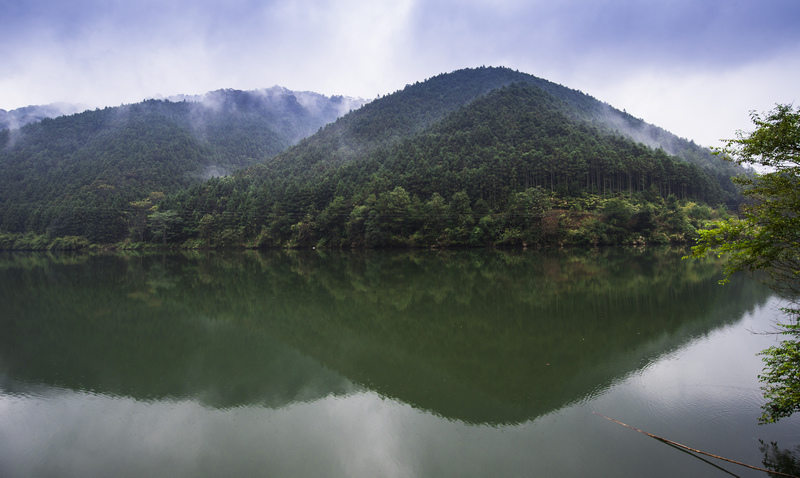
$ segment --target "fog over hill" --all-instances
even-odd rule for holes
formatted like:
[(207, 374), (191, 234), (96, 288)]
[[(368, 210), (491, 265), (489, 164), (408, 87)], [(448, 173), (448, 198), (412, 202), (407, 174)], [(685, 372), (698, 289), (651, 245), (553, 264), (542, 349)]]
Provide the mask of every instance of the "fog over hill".
[(84, 105), (65, 103), (53, 103), (45, 105), (32, 105), (19, 108), (8, 111), (0, 108), (0, 130), (5, 129), (18, 129), (30, 123), (38, 122), (46, 118), (51, 118), (78, 113), (87, 109)]
[(332, 97), (277, 87), (263, 90), (247, 91), (229, 89), (213, 91), (198, 97), (185, 97), (178, 101), (152, 99), (133, 104), (89, 110), (67, 116), (35, 120), (36, 112), (59, 113), (57, 109), (32, 107), (13, 117), (32, 121), (20, 128), (0, 129), (0, 229), (13, 232), (32, 231), (54, 235), (84, 235), (101, 242), (120, 237), (126, 229), (125, 211), (130, 202), (143, 199), (153, 192), (166, 193), (261, 162), (291, 146), (353, 108), (359, 107), (365, 100), (339, 96)]
[[(52, 237), (83, 236), (94, 242), (109, 243), (124, 240), (171, 242), (193, 247), (292, 246), (372, 247), (453, 245), (614, 244), (636, 241), (685, 242), (693, 233), (689, 208), (698, 226), (714, 214), (693, 204), (736, 206), (739, 197), (730, 177), (743, 171), (697, 145), (617, 109), (582, 92), (510, 68), (480, 67), (440, 74), (373, 101), (293, 91), (279, 87), (249, 91), (223, 89), (196, 96), (183, 96), (89, 111), (30, 124), (18, 130), (0, 130), (0, 230), (17, 233), (34, 232)], [(605, 203), (623, 196), (626, 202)], [(678, 199), (687, 210), (678, 213)]]
[[(333, 122), (284, 152), (220, 180), (212, 180), (167, 199), (163, 205), (198, 233), (175, 232), (172, 241), (209, 247), (249, 244), (264, 247), (378, 247), (555, 244), (616, 244), (637, 241), (687, 241), (695, 231), (676, 203), (736, 206), (739, 196), (730, 178), (743, 171), (695, 144), (647, 123), (579, 91), (508, 68), (481, 67), (440, 74), (373, 101)], [(713, 217), (711, 210), (693, 208), (695, 224)], [(605, 202), (623, 196), (626, 202)]]

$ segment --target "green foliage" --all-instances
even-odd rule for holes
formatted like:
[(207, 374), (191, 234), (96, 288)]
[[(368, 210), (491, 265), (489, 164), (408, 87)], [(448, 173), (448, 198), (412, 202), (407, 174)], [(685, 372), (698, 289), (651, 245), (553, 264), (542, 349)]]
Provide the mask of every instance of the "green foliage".
[[(689, 240), (710, 210), (699, 208), (688, 210), (685, 204), (722, 204), (733, 199), (717, 165), (700, 148), (618, 111), (582, 93), (506, 68), (478, 68), (440, 75), (373, 102), (345, 116), (280, 155), (269, 157), (287, 144), (286, 137), (297, 137), (303, 118), (262, 116), (254, 98), (235, 92), (219, 92), (219, 108), (208, 110), (189, 104), (151, 101), (122, 108), (91, 112), (29, 126), (14, 147), (0, 152), (0, 227), (13, 232), (31, 231), (52, 236), (81, 235), (94, 242), (111, 243), (123, 240), (202, 247), (450, 247), (500, 245), (537, 246), (623, 244)], [(264, 161), (230, 176), (198, 182), (209, 167), (232, 170), (260, 160)]]
[(136, 104), (91, 111), (30, 124), (14, 132), (12, 142), (6, 129), (0, 135), (0, 227), (11, 232), (32, 232), (54, 236), (83, 235), (94, 242), (112, 243), (129, 237), (138, 242), (155, 239), (147, 235), (146, 215), (158, 201), (145, 199), (153, 191), (173, 193), (213, 176), (225, 174), (273, 156), (338, 116), (337, 108), (332, 106), (313, 111), (304, 109), (288, 91), (275, 95), (227, 90), (208, 94), (203, 103), (175, 102), (151, 100)]
[[(751, 133), (738, 132), (736, 139), (729, 140), (721, 152), (737, 163), (767, 167), (770, 171), (738, 180), (744, 188), (744, 194), (752, 200), (744, 206), (741, 218), (732, 218), (715, 223), (715, 228), (700, 231), (699, 243), (693, 250), (694, 257), (713, 253), (727, 257), (726, 277), (738, 270), (764, 270), (770, 274), (775, 289), (796, 295), (800, 290), (800, 110), (787, 105), (778, 105), (775, 109), (764, 116), (752, 112), (751, 118), (757, 128)], [(772, 422), (800, 410), (800, 310), (786, 310), (794, 318), (792, 323), (784, 325), (784, 333), (789, 339), (763, 352), (765, 367), (761, 377), (764, 382), (764, 395), (768, 401), (764, 406), (763, 422)]]
[(48, 246), (48, 250), (69, 251), (79, 250), (87, 248), (91, 245), (86, 238), (78, 236), (67, 236), (65, 237), (59, 237), (52, 240)]
[(758, 128), (749, 135), (739, 131), (736, 139), (729, 140), (722, 152), (738, 163), (768, 167), (771, 171), (740, 179), (746, 197), (752, 199), (743, 208), (741, 218), (732, 218), (715, 223), (716, 228), (702, 231), (693, 255), (699, 256), (711, 253), (726, 255), (728, 259), (727, 274), (739, 270), (764, 270), (772, 274), (776, 286), (798, 291), (797, 285), (800, 278), (800, 184), (800, 110), (794, 110), (789, 106), (780, 105), (763, 118), (754, 112), (751, 118)]
[(763, 423), (771, 423), (800, 411), (800, 324), (797, 319), (800, 318), (800, 310), (785, 309), (785, 311), (794, 317), (794, 323), (780, 325), (783, 329), (782, 334), (789, 337), (778, 345), (769, 348), (761, 352), (764, 362), (764, 368), (759, 377), (764, 384), (762, 389), (767, 402), (763, 407), (763, 413), (759, 420)]
[(68, 236), (51, 238), (46, 235), (41, 235), (30, 232), (24, 234), (14, 233), (6, 233), (0, 232), (0, 251), (6, 250), (25, 251), (38, 251), (51, 250), (68, 251), (79, 250), (89, 248), (91, 244), (85, 237), (75, 236)]
[(177, 212), (172, 210), (162, 211), (157, 210), (148, 215), (148, 219), (152, 231), (152, 235), (156, 240), (160, 239), (164, 244), (173, 238), (175, 229), (182, 223), (182, 219)]
[[(180, 211), (189, 231), (198, 229), (205, 238), (235, 224), (243, 228), (244, 241), (270, 247), (416, 247), (497, 245), (642, 244), (652, 240), (684, 242), (694, 237), (694, 224), (715, 213), (710, 207), (688, 210), (683, 204), (723, 203), (731, 198), (704, 168), (628, 140), (593, 116), (607, 110), (589, 97), (510, 70), (478, 69), (440, 76), (374, 102), (340, 120), (261, 167), (252, 168), (222, 182), (216, 180), (168, 200), (164, 206)], [(200, 225), (198, 211), (215, 218)], [(664, 198), (671, 198), (669, 210), (663, 207)]]

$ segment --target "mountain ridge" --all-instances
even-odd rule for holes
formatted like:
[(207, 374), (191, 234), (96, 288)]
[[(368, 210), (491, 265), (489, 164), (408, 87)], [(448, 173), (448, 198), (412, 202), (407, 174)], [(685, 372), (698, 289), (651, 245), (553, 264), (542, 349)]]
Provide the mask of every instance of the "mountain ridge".
[[(302, 160), (306, 168), (310, 168), (324, 156), (327, 161), (331, 155), (337, 161), (348, 160), (352, 153), (363, 154), (387, 143), (414, 134), (459, 108), (496, 89), (514, 83), (531, 84), (560, 99), (573, 108), (571, 112), (577, 119), (589, 122), (655, 149), (661, 148), (668, 154), (696, 164), (706, 171), (722, 171), (715, 177), (732, 196), (739, 195), (728, 177), (741, 173), (739, 168), (713, 155), (710, 150), (615, 108), (585, 93), (541, 78), (504, 67), (463, 68), (450, 73), (441, 73), (421, 82), (417, 82), (367, 104), (350, 117), (343, 117), (327, 126), (318, 134), (308, 138), (290, 151), (276, 157), (273, 163), (288, 155), (292, 155), (292, 161)], [(422, 115), (408, 115), (405, 104), (426, 101), (426, 107)], [(337, 148), (321, 153), (316, 143), (326, 140), (335, 144)], [(380, 123), (387, 115), (394, 116), (387, 125)], [(447, 88), (454, 83), (464, 83), (465, 76), (469, 81), (456, 88)], [(297, 149), (308, 148), (307, 154), (297, 154)], [(382, 137), (379, 145), (374, 143), (374, 137)]]
[[(113, 242), (127, 237), (198, 247), (255, 246), (307, 246), (360, 247), (562, 243), (616, 243), (642, 240), (683, 241), (693, 233), (686, 215), (694, 200), (706, 204), (735, 203), (738, 197), (729, 177), (740, 170), (712, 155), (709, 151), (618, 110), (582, 92), (507, 68), (483, 67), (443, 73), (373, 101), (311, 131), (300, 119), (318, 97), (287, 95), (278, 87), (254, 93), (223, 89), (207, 93), (200, 102), (151, 100), (111, 111), (121, 116), (141, 110), (151, 115), (122, 141), (110, 135), (104, 150), (146, 151), (133, 159), (125, 155), (104, 165), (109, 170), (133, 160), (132, 171), (110, 183), (101, 177), (68, 191), (66, 205), (49, 203), (46, 187), (37, 209), (26, 211), (13, 185), (35, 183), (37, 176), (11, 169), (10, 180), (0, 183), (0, 227), (13, 232), (33, 231), (53, 235), (83, 235), (96, 242)], [(339, 114), (348, 106), (346, 99), (337, 97), (316, 110)], [(84, 143), (69, 134), (45, 144), (44, 150)], [(621, 196), (622, 220), (603, 210), (615, 196)], [(146, 155), (151, 143), (166, 144), (169, 154)], [(170, 115), (179, 119), (155, 132), (147, 128)], [(685, 201), (678, 219), (667, 218), (678, 208), (673, 201), (665, 210), (666, 199)], [(41, 152), (34, 147), (15, 159), (22, 165)], [(70, 119), (43, 120), (45, 126), (70, 126)], [(199, 178), (227, 174), (236, 169), (232, 176), (200, 182)], [(274, 105), (269, 114), (258, 116), (264, 104)], [(99, 230), (86, 232), (84, 224), (101, 224)], [(150, 212), (135, 209), (134, 202), (151, 206)], [(66, 167), (56, 160), (46, 171)], [(634, 141), (634, 137), (656, 145), (657, 149)], [(23, 131), (36, 132), (45, 127), (34, 125)], [(86, 217), (82, 210), (93, 209), (95, 216)], [(238, 124), (225, 119), (235, 113)], [(6, 131), (5, 149), (12, 139)], [(185, 177), (194, 166), (192, 181)], [(115, 223), (111, 231), (103, 222)]]
[[(191, 244), (221, 246), (246, 243), (262, 246), (310, 247), (316, 244), (337, 247), (446, 246), (559, 243), (615, 243), (640, 240), (657, 229), (651, 206), (659, 208), (657, 241), (684, 241), (694, 233), (683, 210), (674, 221), (659, 212), (668, 198), (715, 204), (737, 201), (728, 171), (737, 170), (709, 152), (673, 135), (666, 137), (689, 153), (682, 159), (635, 142), (607, 120), (610, 111), (644, 131), (663, 132), (582, 93), (511, 69), (482, 67), (438, 75), (372, 102), (338, 119), (283, 153), (222, 180), (208, 182), (167, 201), (163, 207), (174, 210), (197, 236), (177, 234), (173, 240), (197, 240)], [(627, 195), (622, 221), (607, 232), (594, 223), (592, 233), (568, 240), (569, 228), (580, 229), (586, 221), (576, 212), (559, 219), (558, 208), (593, 208), (591, 221), (605, 221), (605, 201), (616, 195)], [(588, 194), (602, 196), (583, 205), (568, 200)], [(436, 216), (448, 216), (447, 221), (437, 221)], [(459, 125), (458, 117), (470, 120)], [(703, 210), (704, 220), (712, 213)]]
[(86, 236), (97, 242), (113, 242), (126, 234), (125, 215), (130, 202), (154, 192), (169, 193), (214, 176), (224, 175), (278, 153), (337, 117), (343, 108), (361, 100), (308, 94), (300, 95), (305, 107), (290, 90), (280, 89), (268, 94), (235, 90), (218, 90), (203, 97), (204, 102), (149, 100), (133, 104), (85, 111), (68, 116), (43, 119), (14, 130), (0, 130), (0, 225), (5, 231), (45, 233), (54, 236), (75, 235)]

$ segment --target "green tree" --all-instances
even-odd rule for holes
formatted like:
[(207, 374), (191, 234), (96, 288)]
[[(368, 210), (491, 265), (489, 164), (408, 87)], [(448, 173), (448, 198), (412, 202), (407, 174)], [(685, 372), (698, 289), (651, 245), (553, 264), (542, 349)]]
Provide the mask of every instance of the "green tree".
[[(735, 139), (728, 140), (721, 152), (731, 160), (743, 165), (758, 166), (769, 171), (738, 179), (751, 203), (743, 207), (741, 217), (718, 222), (715, 228), (701, 231), (698, 245), (692, 249), (695, 257), (713, 253), (727, 257), (726, 274), (741, 270), (764, 270), (771, 275), (773, 288), (780, 291), (800, 292), (800, 110), (788, 105), (778, 105), (764, 116), (752, 112), (751, 118), (757, 129), (750, 133), (738, 132)], [(764, 383), (762, 388), (768, 401), (763, 408), (762, 422), (773, 422), (800, 410), (800, 311), (796, 309), (785, 309), (792, 322), (784, 325), (782, 333), (789, 337), (783, 342), (762, 352), (766, 366), (760, 377)]]
[(542, 234), (542, 218), (552, 207), (549, 194), (542, 187), (532, 187), (523, 191), (512, 194), (509, 200), (505, 214), (506, 226), (501, 242), (510, 245), (516, 243), (518, 239), (520, 243), (535, 244), (541, 240)]
[(175, 210), (159, 211), (157, 210), (148, 215), (149, 222), (153, 231), (153, 236), (161, 239), (165, 247), (176, 227), (182, 223), (182, 219)]

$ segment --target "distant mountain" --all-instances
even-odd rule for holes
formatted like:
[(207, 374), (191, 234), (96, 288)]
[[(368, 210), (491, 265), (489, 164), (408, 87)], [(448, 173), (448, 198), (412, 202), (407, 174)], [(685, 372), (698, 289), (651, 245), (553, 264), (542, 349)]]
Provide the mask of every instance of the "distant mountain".
[[(615, 243), (639, 240), (686, 240), (693, 232), (687, 210), (679, 212), (675, 200), (735, 205), (738, 196), (730, 178), (743, 170), (712, 155), (708, 150), (633, 117), (580, 92), (507, 68), (476, 68), (439, 75), (372, 102), (336, 121), (282, 154), (222, 181), (213, 181), (184, 192), (163, 205), (180, 213), (183, 224), (196, 224), (197, 236), (175, 234), (174, 241), (196, 238), (204, 245), (257, 244), (266, 245), (360, 247), (550, 243)], [(616, 195), (628, 198), (620, 204), (605, 202)], [(711, 213), (703, 209), (694, 219), (708, 219)], [(619, 217), (611, 211), (616, 207), (623, 208)]]
[(266, 117), (272, 122), (272, 126), (281, 136), (286, 138), (293, 144), (314, 133), (322, 126), (335, 120), (341, 116), (364, 105), (367, 101), (360, 98), (337, 96), (330, 97), (320, 94), (306, 91), (298, 92), (278, 86), (270, 88), (246, 91), (227, 89), (216, 90), (202, 95), (180, 95), (168, 98), (169, 102), (184, 102), (198, 105), (202, 109), (208, 110), (205, 114), (235, 114), (256, 115)]
[(60, 116), (74, 114), (88, 109), (81, 105), (65, 103), (53, 103), (45, 105), (32, 105), (8, 111), (0, 109), (0, 130), (5, 129), (18, 129), (30, 123), (38, 122), (46, 118), (54, 118)]
[[(352, 115), (342, 118), (282, 157), (288, 163), (301, 162), (306, 168), (313, 164), (325, 168), (353, 159), (362, 158), (374, 150), (416, 135), (460, 108), (464, 107), (485, 94), (515, 83), (527, 84), (560, 101), (563, 111), (570, 119), (589, 123), (598, 128), (620, 135), (633, 141), (678, 157), (716, 175), (722, 188), (735, 195), (735, 189), (728, 179), (741, 171), (737, 167), (714, 156), (709, 150), (658, 127), (647, 123), (579, 91), (524, 73), (505, 68), (483, 68), (465, 69), (433, 77), (423, 82), (419, 82), (370, 103)], [(282, 158), (277, 158), (272, 168), (277, 166)]]
[(0, 131), (0, 231), (84, 236), (95, 242), (148, 241), (196, 247), (259, 246), (342, 247), (526, 245), (580, 245), (687, 242), (704, 222), (725, 212), (716, 205), (735, 207), (739, 196), (730, 178), (744, 170), (712, 155), (710, 151), (580, 92), (512, 69), (482, 67), (438, 75), (356, 108), (362, 101), (273, 88), (255, 91), (220, 90), (203, 95), (157, 100), (48, 120), (11, 131)]
[(127, 235), (126, 210), (131, 202), (145, 198), (152, 192), (169, 193), (211, 177), (223, 175), (266, 159), (280, 152), (348, 111), (363, 104), (363, 100), (338, 96), (330, 97), (307, 92), (297, 93), (281, 88), (254, 91), (218, 90), (185, 102), (150, 100), (135, 104), (90, 111), (29, 124), (19, 129), (0, 130), (0, 229), (12, 232), (31, 231), (53, 235), (82, 235), (99, 242), (116, 241)]

